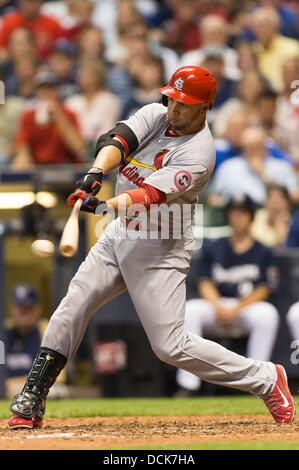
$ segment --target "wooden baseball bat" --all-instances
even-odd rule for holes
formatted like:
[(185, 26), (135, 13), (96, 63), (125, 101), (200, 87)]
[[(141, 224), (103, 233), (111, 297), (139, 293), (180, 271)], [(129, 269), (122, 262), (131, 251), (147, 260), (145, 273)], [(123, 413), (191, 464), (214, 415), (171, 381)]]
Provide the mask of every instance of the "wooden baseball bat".
[(73, 208), (69, 218), (65, 226), (62, 234), (60, 243), (59, 250), (62, 255), (66, 257), (73, 257), (76, 253), (78, 249), (79, 233), (79, 221), (78, 221), (80, 209), (83, 201), (80, 199), (78, 199), (75, 204)]

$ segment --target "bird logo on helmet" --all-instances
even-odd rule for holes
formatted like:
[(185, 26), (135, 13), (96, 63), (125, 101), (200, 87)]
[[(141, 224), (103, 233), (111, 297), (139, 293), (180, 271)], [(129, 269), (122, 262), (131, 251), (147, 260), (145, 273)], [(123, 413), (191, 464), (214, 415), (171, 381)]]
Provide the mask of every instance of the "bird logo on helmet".
[(217, 93), (217, 83), (214, 75), (204, 68), (197, 66), (184, 66), (175, 71), (168, 84), (164, 87), (158, 90), (163, 96), (162, 103), (167, 106), (167, 98), (171, 98), (184, 104), (189, 104), (210, 103), (211, 108)]
[(178, 78), (175, 82), (174, 84), (174, 88), (175, 88), (181, 91), (183, 89), (184, 81), (182, 78)]

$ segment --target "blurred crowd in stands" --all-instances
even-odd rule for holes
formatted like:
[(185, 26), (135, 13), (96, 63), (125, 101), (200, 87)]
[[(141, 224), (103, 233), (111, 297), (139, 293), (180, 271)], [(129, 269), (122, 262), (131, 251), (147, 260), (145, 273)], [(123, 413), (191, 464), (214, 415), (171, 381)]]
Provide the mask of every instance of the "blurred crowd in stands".
[[(208, 118), (215, 140), (217, 156), (214, 174), (207, 191), (208, 204), (217, 206), (236, 193), (245, 192), (261, 209), (257, 214), (254, 226), (255, 235), (268, 246), (280, 246), (286, 243), (294, 244), (295, 236), (288, 236), (291, 214), (299, 200), (299, 4), (294, 0), (208, 0), (64, 0), (49, 1), (37, 0), (0, 0), (0, 78), (5, 85), (5, 103), (0, 105), (0, 167), (8, 167), (17, 171), (29, 170), (34, 164), (91, 163), (93, 156), (95, 142), (100, 135), (147, 103), (160, 101), (161, 97), (156, 89), (168, 81), (173, 72), (181, 65), (202, 65), (217, 77), (219, 89), (213, 109), (209, 113)], [(291, 223), (299, 233), (299, 216)]]

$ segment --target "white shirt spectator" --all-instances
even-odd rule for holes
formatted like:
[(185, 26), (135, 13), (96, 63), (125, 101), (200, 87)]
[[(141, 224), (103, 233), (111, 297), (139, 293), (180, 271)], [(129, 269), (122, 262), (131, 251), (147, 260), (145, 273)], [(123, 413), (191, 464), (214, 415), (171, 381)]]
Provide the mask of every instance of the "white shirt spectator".
[[(224, 162), (215, 173), (209, 191), (210, 194), (220, 194), (226, 199), (238, 193), (242, 193), (247, 195), (253, 199), (257, 204), (263, 205), (266, 200), (266, 188), (264, 183), (260, 176), (252, 170), (245, 157), (235, 157)], [(297, 188), (296, 175), (291, 165), (284, 161), (276, 159), (268, 155), (265, 160), (265, 172), (267, 176), (272, 182), (280, 185), (286, 187), (289, 193), (294, 193)]]
[(66, 106), (76, 114), (82, 135), (86, 141), (93, 141), (97, 140), (99, 136), (115, 126), (116, 121), (120, 118), (121, 106), (117, 97), (109, 91), (100, 91), (94, 98), (92, 102), (88, 102), (85, 96), (81, 94), (75, 95), (66, 100)]

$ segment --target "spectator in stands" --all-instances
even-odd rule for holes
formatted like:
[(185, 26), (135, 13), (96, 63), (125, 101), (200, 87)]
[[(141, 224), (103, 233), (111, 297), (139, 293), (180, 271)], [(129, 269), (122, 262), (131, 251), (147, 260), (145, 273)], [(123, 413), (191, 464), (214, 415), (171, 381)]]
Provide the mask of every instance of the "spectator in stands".
[(270, 7), (275, 8), (280, 18), (280, 31), (282, 35), (293, 38), (297, 39), (299, 38), (298, 23), (298, 8), (296, 9), (297, 6), (295, 2), (276, 0), (259, 0), (259, 4), (264, 7)]
[(92, 21), (94, 25), (101, 29), (105, 38), (105, 42), (108, 43), (111, 36), (111, 34), (115, 34), (117, 10), (118, 0), (102, 0), (95, 2), (93, 12)]
[(286, 241), (286, 247), (289, 248), (299, 248), (299, 212), (297, 209), (292, 215), (292, 216)]
[(267, 199), (264, 207), (256, 211), (255, 217), (252, 226), (252, 231), (251, 231), (253, 238), (267, 246), (272, 247), (281, 247), (285, 245), (287, 236), (289, 230), (291, 218), (291, 203), (288, 192), (286, 188), (278, 185), (273, 184), (267, 187)]
[(177, 67), (178, 61), (178, 56), (174, 51), (159, 44), (151, 41), (149, 30), (145, 23), (140, 22), (134, 24), (127, 30), (123, 32), (122, 39), (122, 44), (124, 48), (123, 63), (136, 58), (142, 58), (149, 57), (153, 55), (162, 60), (165, 72), (165, 77), (168, 81)]
[[(41, 318), (41, 306), (38, 293), (34, 286), (30, 284), (17, 284), (13, 286), (10, 306), (11, 316), (11, 325), (6, 328), (5, 333), (6, 379), (5, 385), (7, 398), (13, 396), (19, 392), (31, 368), (33, 361), (40, 346), (42, 336), (46, 327), (47, 321)], [(52, 393), (52, 398), (65, 397), (65, 372), (61, 373)]]
[(8, 45), (8, 53), (9, 59), (14, 60), (27, 54), (35, 54), (35, 49), (34, 36), (30, 30), (25, 28), (15, 28), (12, 32), (9, 38)]
[(102, 31), (98, 28), (94, 26), (89, 26), (82, 31), (79, 35), (77, 39), (78, 51), (79, 58), (82, 60), (86, 59), (97, 60), (104, 60), (104, 51), (105, 47), (104, 42)]
[(76, 93), (78, 93), (79, 89), (76, 83), (77, 62), (76, 59), (76, 48), (74, 44), (68, 40), (64, 39), (60, 39), (55, 42), (51, 53), (47, 61), (52, 70), (58, 77), (61, 83), (60, 88), (60, 96), (63, 101)]
[(8, 13), (15, 10), (16, 8), (16, 0), (1, 0), (0, 3), (0, 17), (2, 17)]
[(64, 35), (63, 29), (55, 19), (41, 14), (40, 11), (42, 0), (18, 0), (18, 5), (19, 9), (5, 16), (0, 27), (0, 60), (6, 60), (8, 56), (8, 47), (10, 36), (16, 28), (25, 28), (32, 32), (34, 37), (36, 50), (39, 58), (45, 59), (51, 50), (53, 42)]
[(236, 81), (229, 79), (225, 77), (224, 66), (224, 61), (223, 48), (215, 46), (207, 46), (204, 51), (205, 55), (203, 62), (199, 65), (207, 70), (214, 75), (217, 81), (218, 90), (213, 106), (211, 110), (208, 114), (208, 122), (212, 127), (214, 122), (217, 117), (222, 105), (228, 100), (232, 98), (235, 94)]
[(37, 70), (38, 64), (36, 56), (34, 53), (28, 53), (15, 59), (13, 65), (13, 74), (5, 80), (6, 95), (12, 95), (21, 97), (27, 100), (32, 99), (34, 96), (35, 89), (34, 80)]
[[(215, 139), (214, 141), (216, 149), (216, 153), (215, 172), (221, 164), (230, 158), (239, 157), (241, 153), (241, 136), (244, 130), (250, 125), (250, 121), (249, 116), (245, 109), (240, 108), (230, 114), (226, 120), (226, 124), (222, 138)], [(217, 118), (218, 121), (218, 115)]]
[(230, 2), (229, 15), (228, 22), (229, 20), (229, 28), (230, 32), (229, 43), (232, 48), (239, 50), (238, 45), (247, 43), (249, 46), (249, 39), (245, 40), (246, 34), (244, 33), (248, 31), (248, 21), (249, 9), (247, 4), (243, 1), (238, 2)]
[(148, 57), (150, 58), (138, 59), (132, 61), (129, 67), (129, 72), (132, 80), (135, 86), (134, 95), (126, 104), (122, 113), (122, 119), (127, 119), (132, 114), (145, 105), (154, 102), (161, 102), (161, 95), (157, 90), (163, 86), (165, 82), (164, 75), (164, 69), (162, 61), (154, 57)]
[(257, 69), (257, 59), (256, 55), (253, 50), (251, 42), (240, 40), (236, 46), (236, 49), (238, 56), (237, 64), (242, 76), (245, 73)]
[(41, 333), (39, 327), (41, 309), (37, 292), (35, 288), (29, 284), (16, 284), (13, 288), (12, 292), (10, 309), (12, 317), (13, 326), (6, 331), (6, 340), (5, 344), (6, 352), (6, 369), (8, 378), (28, 375), (34, 358), (40, 346), (41, 338)]
[(36, 55), (34, 44), (34, 38), (32, 34), (29, 30), (22, 28), (16, 28), (12, 33), (9, 40), (8, 47), (8, 56), (6, 60), (1, 63), (1, 67), (4, 81), (6, 85), (6, 92), (10, 87), (13, 83), (13, 87), (15, 87), (16, 80), (15, 71), (15, 64), (18, 60), (28, 56), (29, 57), (37, 56)]
[(244, 130), (241, 137), (241, 143), (242, 155), (228, 160), (221, 165), (215, 173), (210, 188), (210, 193), (209, 202), (212, 204), (222, 203), (226, 199), (237, 193), (243, 192), (249, 196), (258, 204), (263, 205), (266, 200), (266, 186), (272, 183), (276, 183), (287, 188), (293, 201), (298, 201), (298, 196), (296, 174), (290, 163), (270, 156), (266, 144), (266, 134), (261, 128), (255, 127), (251, 127)]
[(276, 107), (277, 93), (270, 89), (265, 89), (259, 96), (256, 103), (257, 115), (257, 121), (263, 128), (266, 132), (268, 136), (275, 138), (275, 119)]
[[(247, 110), (247, 107), (243, 107), (233, 112), (224, 120), (226, 124), (225, 131), (221, 139), (215, 139), (216, 155), (215, 172), (221, 164), (227, 160), (236, 157), (240, 157), (242, 153), (241, 144), (241, 139), (243, 131), (253, 123), (250, 114)], [(270, 156), (279, 159), (292, 163), (290, 157), (277, 145), (273, 139), (267, 136), (265, 141), (267, 150)]]
[(183, 2), (175, 1), (168, 2), (173, 12), (173, 16), (166, 26), (164, 44), (168, 47), (176, 50), (180, 54), (200, 48), (201, 40), (198, 29), (198, 23), (200, 16), (203, 12), (204, 2), (200, 0), (188, 0)]
[(22, 98), (14, 96), (6, 96), (4, 104), (0, 104), (0, 165), (8, 165), (11, 158), (15, 155), (14, 138), (17, 129), (19, 124), (20, 117), (25, 107), (25, 100)]
[(120, 118), (121, 106), (118, 98), (107, 89), (106, 76), (106, 72), (104, 64), (96, 61), (86, 60), (80, 63), (78, 74), (78, 84), (82, 92), (67, 99), (65, 105), (76, 115), (80, 128), (81, 134), (91, 150), (99, 136), (115, 126), (115, 122)]
[(299, 166), (299, 100), (298, 89), (299, 81), (299, 55), (298, 57), (286, 59), (283, 63), (283, 92), (278, 96), (275, 117), (275, 134), (282, 147), (291, 155), (295, 163), (298, 172)]
[(36, 100), (33, 104), (31, 109), (26, 110), (22, 115), (20, 125), (16, 137), (17, 153), (12, 162), (12, 168), (16, 170), (28, 170), (35, 164), (78, 163), (82, 161), (82, 154), (84, 150), (84, 141), (79, 133), (77, 119), (73, 112), (61, 104), (59, 100), (59, 81), (57, 76), (52, 72), (48, 71), (44, 71), (37, 74), (35, 78), (36, 92)]
[(110, 68), (109, 75), (109, 87), (111, 91), (118, 95), (124, 107), (129, 100), (133, 98), (134, 92), (134, 85), (129, 75), (129, 66), (132, 61), (148, 59), (153, 56), (163, 61), (165, 79), (168, 80), (173, 73), (177, 68), (177, 62), (178, 58), (175, 52), (156, 43), (152, 43), (149, 36), (149, 32), (147, 26), (143, 23), (139, 22), (134, 24), (126, 31), (122, 35), (122, 42), (117, 48), (117, 56), (110, 55), (109, 61), (113, 59), (114, 65)]
[(235, 80), (239, 80), (241, 75), (237, 64), (238, 58), (237, 52), (227, 45), (229, 36), (229, 27), (227, 21), (218, 15), (207, 15), (202, 18), (199, 25), (199, 32), (201, 40), (201, 47), (194, 51), (189, 52), (183, 55), (181, 59), (182, 65), (200, 65), (206, 59), (206, 50), (212, 47), (216, 47), (221, 49), (224, 63), (223, 68), (224, 66), (223, 74), (226, 79)]
[(221, 137), (224, 135), (227, 123), (227, 119), (236, 111), (242, 111), (246, 114), (248, 122), (255, 123), (257, 120), (258, 109), (257, 108), (257, 101), (260, 95), (263, 93), (267, 86), (265, 81), (261, 75), (257, 70), (252, 69), (243, 73), (241, 80), (237, 83), (235, 95), (224, 103), (218, 111), (215, 119), (213, 123), (213, 131), (215, 137)]
[(253, 31), (257, 39), (252, 45), (257, 56), (259, 70), (263, 75), (271, 84), (275, 91), (279, 92), (283, 89), (282, 70), (282, 65), (286, 58), (295, 57), (299, 55), (299, 41), (279, 35), (280, 23), (279, 16), (275, 9), (269, 8), (257, 8), (251, 13), (252, 27)]
[(106, 44), (105, 58), (110, 63), (118, 63), (123, 60), (123, 58), (126, 53), (126, 47), (123, 43), (124, 37), (137, 24), (143, 23), (142, 17), (137, 7), (136, 3), (131, 0), (121, 0), (117, 2), (115, 26), (110, 32), (106, 32), (105, 44)]
[[(229, 200), (226, 209), (227, 219), (232, 231), (230, 237), (204, 244), (198, 264), (198, 291), (200, 298), (188, 300), (186, 305), (185, 326), (186, 331), (202, 336), (220, 336), (224, 334), (234, 336), (237, 329), (238, 335), (248, 336), (247, 347), (247, 356), (259, 360), (270, 360), (279, 324), (279, 315), (276, 309), (268, 300), (271, 293), (276, 287), (277, 277), (275, 263), (270, 249), (264, 246), (252, 238), (250, 230), (254, 214), (254, 203), (249, 197), (242, 194), (233, 197)], [(184, 390), (195, 391), (200, 387), (200, 379), (187, 371), (179, 370), (177, 374), (177, 382)]]
[(55, 17), (64, 30), (64, 37), (71, 41), (76, 41), (77, 37), (85, 28), (90, 26), (93, 24), (92, 20), (92, 16), (95, 2), (92, 0), (66, 0), (62, 1), (54, 1), (44, 2), (41, 8), (41, 13), (47, 16)]

